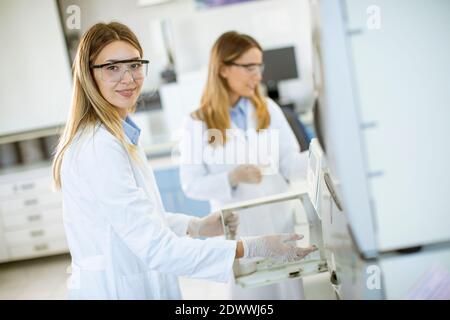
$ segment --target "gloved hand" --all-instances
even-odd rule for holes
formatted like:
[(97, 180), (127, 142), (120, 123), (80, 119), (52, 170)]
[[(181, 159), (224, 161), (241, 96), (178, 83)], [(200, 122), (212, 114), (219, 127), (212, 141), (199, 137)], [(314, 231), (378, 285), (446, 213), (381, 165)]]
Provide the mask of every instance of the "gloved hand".
[(257, 184), (261, 182), (262, 178), (261, 170), (257, 166), (253, 165), (240, 165), (230, 172), (228, 176), (230, 183), (232, 187), (236, 187), (240, 183), (244, 183)]
[(311, 246), (304, 248), (296, 247), (286, 242), (303, 239), (303, 235), (291, 234), (277, 234), (275, 235), (248, 237), (241, 238), (244, 249), (244, 254), (243, 258), (251, 258), (258, 257), (271, 258), (280, 262), (291, 262), (300, 260), (310, 253), (317, 250), (317, 247)]
[[(221, 212), (214, 212), (202, 218), (194, 217), (189, 221), (187, 233), (192, 237), (197, 237), (201, 236), (208, 237), (223, 235), (224, 233), (221, 216)], [(225, 223), (229, 226), (230, 233), (235, 234), (239, 223), (239, 218), (237, 214), (231, 213), (226, 219)]]

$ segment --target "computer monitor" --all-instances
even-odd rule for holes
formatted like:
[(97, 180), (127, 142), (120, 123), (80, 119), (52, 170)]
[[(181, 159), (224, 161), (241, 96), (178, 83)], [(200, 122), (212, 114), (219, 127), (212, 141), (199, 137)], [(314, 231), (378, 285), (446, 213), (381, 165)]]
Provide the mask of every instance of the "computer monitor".
[(299, 77), (297, 70), (296, 56), (294, 47), (285, 47), (268, 50), (263, 50), (263, 59), (265, 66), (265, 70), (263, 76), (263, 82), (266, 86), (268, 90), (268, 96), (277, 101), (279, 97), (278, 88), (278, 83), (284, 80), (295, 79)]

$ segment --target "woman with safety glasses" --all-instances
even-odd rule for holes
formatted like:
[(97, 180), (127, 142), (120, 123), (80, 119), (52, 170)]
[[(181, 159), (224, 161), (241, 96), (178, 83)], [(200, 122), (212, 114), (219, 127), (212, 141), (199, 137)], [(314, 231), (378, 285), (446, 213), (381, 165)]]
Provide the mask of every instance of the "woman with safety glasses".
[[(263, 59), (263, 50), (256, 40), (247, 35), (231, 31), (223, 34), (217, 39), (211, 51), (207, 81), (199, 108), (186, 119), (180, 146), (181, 156), (180, 176), (184, 192), (191, 198), (210, 201), (212, 208), (216, 210), (230, 203), (268, 196), (288, 190), (290, 181), (306, 177), (307, 153), (301, 153), (298, 143), (280, 107), (272, 100), (262, 95), (260, 85), (264, 68)], [(292, 205), (279, 203), (240, 211), (238, 236), (251, 236), (293, 231), (295, 222)], [(232, 298), (237, 299), (301, 299), (303, 295), (302, 283), (298, 280), (288, 280), (281, 283), (253, 289), (243, 289), (232, 283)], [(247, 261), (247, 269), (252, 270), (252, 261)]]
[[(73, 66), (74, 84), (70, 113), (54, 159), (53, 174), (56, 187), (61, 188), (63, 199), (63, 219), (72, 260), (72, 273), (69, 283), (69, 297), (76, 299), (176, 299), (180, 297), (177, 275), (225, 282), (231, 279), (234, 259), (244, 257), (272, 257), (286, 262), (300, 259), (314, 249), (303, 249), (290, 246), (285, 241), (298, 238), (297, 234), (275, 235), (231, 241), (216, 239), (199, 240), (193, 237), (209, 237), (224, 234), (220, 214), (216, 212), (200, 219), (185, 215), (165, 212), (153, 173), (139, 144), (140, 130), (128, 115), (134, 111), (147, 71), (148, 61), (142, 59), (142, 49), (134, 33), (125, 25), (118, 23), (100, 23), (90, 27), (81, 40)], [(237, 228), (237, 220), (234, 214), (226, 222), (232, 232)]]

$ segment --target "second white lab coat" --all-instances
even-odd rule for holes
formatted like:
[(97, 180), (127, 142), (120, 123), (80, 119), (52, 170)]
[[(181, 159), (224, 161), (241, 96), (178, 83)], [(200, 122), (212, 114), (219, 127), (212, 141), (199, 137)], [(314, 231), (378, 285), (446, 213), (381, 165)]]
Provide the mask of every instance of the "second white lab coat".
[(216, 239), (198, 240), (187, 237), (186, 233), (189, 216), (165, 212), (152, 171), (141, 148), (139, 148), (140, 162), (134, 161), (116, 138), (102, 126), (98, 126), (95, 130), (78, 136), (66, 151), (62, 165), (63, 220), (72, 260), (72, 274), (68, 282), (69, 297), (75, 299), (181, 299), (177, 276), (181, 276), (225, 282), (230, 280), (236, 247), (235, 242)]
[[(222, 155), (233, 155), (244, 152), (254, 154), (258, 152), (258, 147), (243, 136), (238, 136), (233, 139), (229, 139), (225, 145), (215, 148), (209, 145), (204, 134), (206, 127), (204, 122), (188, 117), (183, 128), (180, 146), (181, 157), (180, 170), (180, 176), (182, 187), (187, 196), (196, 199), (210, 201), (213, 210), (219, 209), (226, 204), (267, 196), (288, 191), (289, 187), (288, 180), (305, 179), (306, 173), (308, 152), (301, 153), (299, 145), (286, 119), (279, 106), (269, 98), (267, 102), (270, 118), (270, 125), (268, 129), (278, 130), (278, 153), (273, 151), (273, 156), (278, 158), (270, 160), (274, 163), (278, 163), (278, 170), (272, 174), (264, 175), (260, 184), (250, 184), (240, 183), (234, 190), (230, 185), (227, 174), (239, 164), (220, 163), (220, 158), (227, 159)], [(284, 232), (293, 232), (295, 222), (292, 203), (279, 203), (240, 211), (240, 223), (237, 236), (246, 236), (270, 234)], [(272, 285), (254, 289), (245, 289), (232, 285), (232, 296), (236, 299), (300, 299), (304, 296), (301, 281), (295, 280), (288, 280), (282, 284)], [(254, 106), (250, 103), (247, 113), (247, 128), (256, 134), (257, 125)], [(232, 122), (232, 128), (237, 129), (236, 125)]]

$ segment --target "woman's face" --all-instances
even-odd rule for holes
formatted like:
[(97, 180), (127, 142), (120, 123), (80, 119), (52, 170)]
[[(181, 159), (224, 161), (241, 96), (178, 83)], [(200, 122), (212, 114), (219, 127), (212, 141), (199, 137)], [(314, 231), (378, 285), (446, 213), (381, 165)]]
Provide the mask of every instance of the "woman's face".
[(226, 79), (232, 98), (245, 97), (249, 98), (253, 96), (257, 87), (262, 79), (262, 76), (260, 67), (263, 62), (263, 53), (257, 48), (252, 48), (243, 53), (239, 58), (235, 60), (233, 65), (229, 65), (221, 67), (221, 76)]
[[(125, 117), (129, 109), (135, 105), (139, 96), (143, 83), (143, 79), (138, 80), (134, 80), (132, 75), (131, 70), (124, 69), (124, 73), (119, 76), (120, 79), (112, 79), (108, 76), (109, 72), (114, 70), (114, 66), (107, 66), (109, 67), (98, 68), (94, 68), (94, 78), (102, 96), (110, 103), (117, 108), (121, 116)], [(94, 62), (95, 65), (99, 65), (111, 62), (132, 59), (141, 59), (139, 51), (135, 47), (124, 41), (114, 41), (103, 48)], [(116, 69), (118, 65), (122, 67), (126, 64), (117, 64)]]

